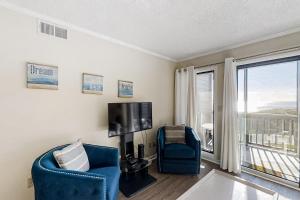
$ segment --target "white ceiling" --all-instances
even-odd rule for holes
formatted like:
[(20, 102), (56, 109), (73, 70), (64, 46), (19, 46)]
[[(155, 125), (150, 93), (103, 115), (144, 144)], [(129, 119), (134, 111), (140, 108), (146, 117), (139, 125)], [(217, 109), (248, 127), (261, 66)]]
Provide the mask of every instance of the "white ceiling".
[(300, 27), (300, 0), (8, 0), (10, 1), (0, 0), (0, 2), (7, 2), (21, 8), (24, 8), (55, 19), (58, 19), (71, 24), (117, 40), (130, 45), (176, 60), (180, 60), (237, 45), (278, 33), (295, 29)]

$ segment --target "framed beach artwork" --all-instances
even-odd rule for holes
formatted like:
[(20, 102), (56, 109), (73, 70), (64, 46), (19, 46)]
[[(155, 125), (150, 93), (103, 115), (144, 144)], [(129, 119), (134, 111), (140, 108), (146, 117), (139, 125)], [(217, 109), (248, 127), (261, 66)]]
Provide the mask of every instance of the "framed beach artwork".
[(50, 89), (57, 90), (58, 88), (58, 67), (56, 66), (45, 65), (41, 64), (31, 63), (27, 63), (27, 88), (42, 89)]
[(103, 94), (103, 76), (99, 75), (84, 73), (82, 75), (82, 92), (88, 94), (99, 94), (97, 95)]
[(128, 81), (124, 81), (120, 80), (118, 82), (118, 97), (129, 98), (133, 97), (133, 82)]

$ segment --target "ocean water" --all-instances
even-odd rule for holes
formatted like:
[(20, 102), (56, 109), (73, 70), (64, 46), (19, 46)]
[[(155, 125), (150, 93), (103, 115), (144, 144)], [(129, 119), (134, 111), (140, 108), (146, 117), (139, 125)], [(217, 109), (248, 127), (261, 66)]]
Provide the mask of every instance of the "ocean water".
[(83, 90), (88, 90), (99, 91), (103, 91), (103, 85), (101, 84), (91, 84), (85, 83), (87, 84), (83, 84)]
[(53, 85), (58, 85), (58, 80), (53, 79), (41, 78), (32, 78), (28, 80), (27, 83), (30, 84), (38, 84)]
[(125, 96), (132, 96), (133, 94), (133, 90), (129, 89), (120, 89), (120, 95)]

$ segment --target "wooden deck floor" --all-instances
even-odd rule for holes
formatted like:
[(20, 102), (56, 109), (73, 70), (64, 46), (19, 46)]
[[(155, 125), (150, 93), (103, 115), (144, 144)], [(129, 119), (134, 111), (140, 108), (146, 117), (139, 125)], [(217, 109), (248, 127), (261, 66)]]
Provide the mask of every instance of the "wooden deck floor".
[[(202, 166), (205, 168), (202, 168), (200, 174), (197, 176), (175, 175), (171, 174), (162, 174), (157, 172), (155, 164), (152, 164), (149, 170), (150, 174), (157, 178), (157, 182), (149, 187), (143, 191), (130, 198), (130, 200), (174, 200), (187, 190), (198, 181), (207, 174), (213, 169), (219, 169), (219, 166), (215, 164), (206, 161), (202, 161)], [(240, 177), (254, 183), (270, 189), (279, 193), (280, 197), (279, 200), (300, 200), (300, 191), (288, 188), (275, 183), (270, 182), (254, 176), (242, 173)], [(126, 200), (127, 198), (120, 192), (119, 197), (120, 200)]]
[(292, 154), (288, 154), (283, 152), (271, 150), (271, 149), (254, 146), (248, 146), (243, 149), (244, 153), (243, 158), (243, 165), (250, 168), (266, 173), (282, 178), (295, 182), (299, 182), (299, 170), (300, 166), (299, 161), (299, 155)]

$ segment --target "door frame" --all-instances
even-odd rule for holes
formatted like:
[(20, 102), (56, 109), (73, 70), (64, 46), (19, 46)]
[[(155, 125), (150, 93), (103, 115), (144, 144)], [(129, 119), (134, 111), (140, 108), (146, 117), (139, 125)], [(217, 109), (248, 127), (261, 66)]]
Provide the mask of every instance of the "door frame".
[[(287, 186), (300, 191), (300, 181), (297, 183), (277, 177), (266, 173), (260, 172), (256, 170), (245, 167), (241, 164), (241, 168), (243, 172), (251, 174), (265, 179), (277, 183)], [(295, 56), (300, 56), (300, 51), (298, 50), (299, 51), (295, 51), (284, 53), (280, 53), (271, 55), (267, 55), (254, 58), (246, 59), (240, 61), (236, 61), (236, 66), (252, 64), (252, 63), (256, 63), (263, 62), (271, 60), (282, 59)], [(300, 77), (300, 61), (298, 61), (297, 70), (297, 83), (298, 81), (297, 88), (297, 101), (298, 121), (298, 144), (299, 160), (300, 158), (300, 128)], [(299, 178), (300, 176), (300, 168), (299, 170)]]
[(219, 153), (218, 153), (220, 148), (219, 147), (218, 142), (219, 144), (218, 125), (218, 111), (219, 99), (217, 95), (218, 93), (218, 67), (216, 65), (210, 66), (198, 68), (195, 71), (197, 77), (198, 72), (199, 74), (204, 73), (213, 72), (214, 76), (213, 87), (213, 117), (214, 129), (213, 134), (214, 132), (213, 139), (213, 149), (214, 147), (213, 153), (208, 152), (203, 150), (201, 150), (202, 154), (202, 158), (209, 161), (216, 163), (219, 163), (218, 157)]

